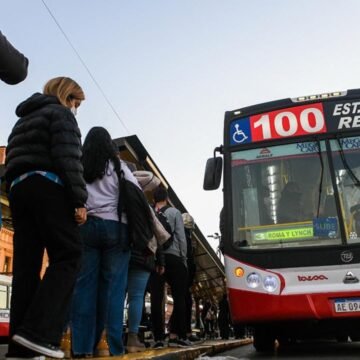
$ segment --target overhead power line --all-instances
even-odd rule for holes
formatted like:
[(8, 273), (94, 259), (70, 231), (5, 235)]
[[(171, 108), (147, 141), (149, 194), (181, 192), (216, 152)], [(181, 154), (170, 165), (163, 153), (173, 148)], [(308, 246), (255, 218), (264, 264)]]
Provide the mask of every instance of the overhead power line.
[(45, 0), (41, 0), (44, 6), (56, 24), (59, 29), (74, 52), (87, 72), (106, 101), (128, 134), (130, 134), (130, 133), (126, 125), (116, 110), (100, 85), (92, 73), (79, 53), (75, 47), (72, 43), (70, 39), (67, 35), (46, 3)]

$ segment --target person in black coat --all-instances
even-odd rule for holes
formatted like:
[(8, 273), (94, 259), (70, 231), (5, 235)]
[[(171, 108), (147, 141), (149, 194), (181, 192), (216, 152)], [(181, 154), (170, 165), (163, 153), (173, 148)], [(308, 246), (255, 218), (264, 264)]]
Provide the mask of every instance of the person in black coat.
[[(81, 88), (74, 80), (64, 77), (59, 77), (48, 81), (42, 94), (36, 93), (17, 107), (16, 114), (20, 117), (9, 136), (6, 160), (6, 178), (14, 228), (14, 254), (10, 328), (10, 342), (7, 357), (33, 357), (40, 353), (49, 357), (62, 358), (65, 354), (58, 348), (60, 341), (81, 259), (82, 247), (78, 226), (86, 221), (86, 210), (84, 206), (87, 199), (87, 194), (81, 162), (81, 135), (74, 115), (84, 98), (84, 94)], [(40, 280), (40, 274), (45, 248), (49, 258), (49, 265), (46, 270), (44, 277)]]
[(219, 303), (219, 307), (218, 322), (220, 333), (220, 337), (225, 340), (229, 339), (230, 332), (230, 328), (231, 320), (230, 315), (229, 304), (227, 298), (227, 294), (223, 294), (223, 296)]
[(186, 299), (186, 324), (187, 336), (189, 340), (193, 342), (197, 342), (202, 340), (196, 336), (192, 334), (192, 310), (193, 304), (192, 297), (192, 293), (191, 289), (195, 279), (196, 269), (196, 265), (194, 255), (194, 250), (192, 240), (192, 233), (195, 228), (195, 223), (193, 217), (188, 213), (183, 213), (182, 215), (185, 229), (185, 233), (187, 242), (187, 259), (188, 279), (186, 291), (185, 295)]
[(15, 48), (12, 45), (0, 31), (0, 79), (6, 83), (10, 85), (18, 84), (26, 78), (27, 74), (28, 64), (29, 62), (27, 58)]

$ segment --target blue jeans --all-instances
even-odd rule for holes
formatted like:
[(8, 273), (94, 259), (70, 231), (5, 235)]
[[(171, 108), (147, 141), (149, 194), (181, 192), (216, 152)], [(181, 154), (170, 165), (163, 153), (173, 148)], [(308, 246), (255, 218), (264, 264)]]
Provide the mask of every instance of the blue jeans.
[(129, 268), (128, 279), (128, 300), (129, 306), (128, 308), (129, 332), (138, 333), (140, 322), (141, 322), (143, 306), (145, 289), (150, 275), (149, 271), (139, 268)]
[(73, 296), (70, 325), (72, 330), (72, 350), (75, 355), (84, 354), (92, 354), (101, 336), (102, 331), (106, 329), (110, 353), (114, 355), (120, 355), (124, 353), (124, 348), (122, 339), (123, 329), (123, 320), (125, 293), (127, 285), (128, 267), (130, 255), (128, 240), (128, 232), (127, 225), (116, 221), (102, 219), (90, 216), (85, 224), (81, 228), (81, 233), (84, 244), (84, 253), (82, 261), (82, 267), (78, 277)]

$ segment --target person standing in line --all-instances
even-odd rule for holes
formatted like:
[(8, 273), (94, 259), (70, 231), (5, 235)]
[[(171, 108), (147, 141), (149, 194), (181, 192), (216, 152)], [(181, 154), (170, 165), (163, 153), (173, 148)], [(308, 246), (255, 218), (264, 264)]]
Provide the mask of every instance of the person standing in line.
[(101, 127), (93, 127), (87, 135), (84, 142), (82, 162), (84, 167), (84, 175), (87, 190), (89, 195), (86, 204), (88, 215), (87, 221), (81, 228), (84, 251), (81, 269), (75, 287), (71, 309), (70, 324), (72, 336), (72, 352), (75, 357), (85, 357), (92, 356), (104, 330), (111, 355), (120, 355), (124, 353), (123, 338), (123, 321), (124, 305), (127, 283), (130, 248), (126, 213), (119, 210), (119, 200), (123, 196), (120, 191), (119, 182), (121, 171), (126, 179), (139, 186), (136, 179), (124, 162), (119, 159), (117, 151), (107, 130)]
[[(161, 211), (167, 219), (171, 227), (173, 234), (173, 243), (164, 251), (165, 257), (165, 268), (164, 279), (169, 284), (174, 302), (172, 317), (172, 322), (173, 326), (169, 335), (169, 340), (168, 345), (172, 347), (185, 347), (193, 345), (186, 337), (186, 319), (184, 315), (186, 312), (186, 303), (185, 296), (188, 278), (187, 267), (187, 248), (186, 239), (183, 221), (181, 213), (178, 209), (168, 206), (168, 194), (165, 188), (159, 186), (153, 193), (155, 205), (155, 211)], [(155, 306), (162, 306), (162, 302), (164, 291), (164, 281), (160, 279), (156, 288), (151, 290), (151, 294), (152, 312), (153, 310), (153, 302)], [(164, 321), (159, 326), (156, 342), (163, 342), (165, 336), (164, 331)], [(162, 319), (153, 319), (153, 324), (157, 322)], [(163, 310), (159, 308), (156, 313), (160, 314)], [(161, 347), (160, 344), (155, 344), (155, 347)]]
[(217, 310), (215, 305), (213, 304), (212, 303), (205, 317), (205, 328), (209, 338), (211, 339), (215, 338), (215, 332), (217, 316)]
[(27, 76), (28, 66), (29, 62), (27, 58), (15, 48), (13, 46), (0, 31), (0, 79), (6, 83), (10, 85), (14, 85), (19, 83), (23, 81)]
[[(164, 273), (164, 256), (160, 247), (158, 246), (155, 254), (145, 254), (141, 251), (134, 248), (131, 249), (131, 254), (129, 266), (128, 279), (128, 336), (126, 348), (129, 353), (144, 351), (146, 346), (139, 340), (138, 333), (142, 315), (144, 299), (144, 295), (151, 271), (155, 271), (161, 275)], [(133, 173), (145, 193), (153, 190), (160, 184), (160, 180), (152, 173), (147, 171), (134, 171)]]
[[(195, 277), (196, 270), (196, 266), (194, 258), (194, 251), (192, 243), (192, 231), (194, 230), (195, 226), (193, 217), (188, 213), (183, 213), (182, 215), (185, 231), (187, 246), (187, 262), (188, 278), (185, 296), (186, 306), (186, 331), (187, 339), (194, 343), (201, 341), (201, 339), (195, 335), (192, 334), (192, 325), (191, 327), (192, 319), (192, 305), (193, 305), (191, 288), (193, 284)], [(170, 330), (173, 327), (172, 318), (170, 320)]]
[(204, 334), (205, 338), (210, 338), (210, 328), (209, 318), (208, 314), (210, 310), (212, 305), (210, 301), (208, 300), (207, 300), (203, 302), (203, 308), (201, 313), (201, 317), (204, 327)]
[(231, 322), (229, 306), (226, 293), (224, 293), (222, 298), (219, 302), (219, 307), (218, 322), (220, 334), (220, 336), (223, 340), (227, 340), (229, 339), (230, 331), (230, 326)]
[(131, 256), (129, 268), (128, 283), (128, 328), (127, 351), (130, 353), (137, 352), (145, 350), (145, 344), (139, 341), (138, 333), (143, 311), (144, 300), (144, 296), (149, 278), (152, 272), (156, 272), (159, 276), (163, 275), (165, 268), (164, 256), (160, 246), (158, 248), (155, 255), (145, 255), (142, 253), (133, 249), (131, 251)]
[(151, 309), (150, 314), (151, 322), (151, 326), (155, 342), (152, 348), (160, 349), (165, 347), (165, 279), (163, 271), (152, 271), (149, 278), (148, 282), (148, 286), (151, 298), (151, 302), (150, 305)]
[[(14, 228), (13, 249), (14, 253), (10, 324), (10, 341), (6, 358), (36, 358), (40, 354), (60, 359), (65, 355), (59, 348), (60, 341), (80, 263), (82, 246), (78, 226), (86, 221), (86, 210), (84, 206), (87, 198), (87, 194), (81, 162), (81, 134), (75, 118), (76, 111), (85, 97), (81, 87), (72, 79), (65, 77), (57, 77), (47, 82), (42, 93), (36, 93), (19, 105), (15, 113), (20, 117), (9, 136), (6, 152), (6, 178)], [(48, 252), (49, 262), (44, 277), (40, 278), (44, 249)]]

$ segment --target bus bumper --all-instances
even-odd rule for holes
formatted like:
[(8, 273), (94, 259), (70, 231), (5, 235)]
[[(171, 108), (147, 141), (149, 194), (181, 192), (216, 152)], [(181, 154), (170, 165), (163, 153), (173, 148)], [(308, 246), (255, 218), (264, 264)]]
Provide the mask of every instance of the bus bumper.
[(338, 304), (345, 299), (349, 300), (354, 299), (360, 299), (360, 291), (352, 292), (320, 293), (291, 295), (274, 295), (263, 293), (247, 291), (229, 288), (229, 299), (232, 318), (234, 323), (249, 323), (300, 320), (316, 320), (331, 319), (360, 318), (360, 308), (355, 311), (342, 311)]

